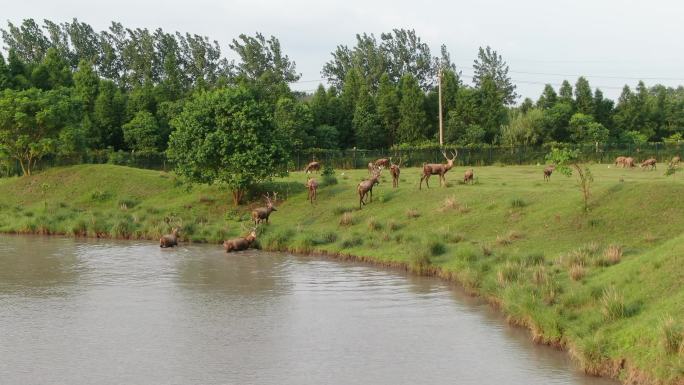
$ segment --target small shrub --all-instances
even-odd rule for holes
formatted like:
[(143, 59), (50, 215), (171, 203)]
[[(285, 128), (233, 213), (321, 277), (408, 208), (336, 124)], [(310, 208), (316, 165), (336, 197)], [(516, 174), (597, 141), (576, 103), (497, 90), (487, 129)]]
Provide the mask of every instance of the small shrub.
[(303, 237), (295, 240), (291, 248), (294, 252), (301, 253), (308, 253), (312, 251), (315, 242), (311, 236), (306, 235)]
[(463, 247), (458, 248), (456, 252), (456, 256), (457, 258), (467, 262), (473, 262), (477, 260), (477, 256), (476, 251), (471, 247), (466, 245)]
[(285, 230), (277, 231), (273, 233), (266, 233), (263, 239), (263, 243), (268, 249), (273, 250), (285, 250), (288, 246), (291, 239), (295, 234), (294, 230), (290, 229)]
[(513, 198), (510, 202), (510, 207), (515, 209), (519, 209), (524, 207), (528, 205), (527, 204), (523, 199), (519, 198)]
[(368, 228), (372, 231), (377, 231), (382, 229), (382, 226), (380, 222), (374, 217), (370, 217), (367, 222)]
[(409, 260), (409, 267), (411, 271), (421, 274), (425, 273), (428, 269), (431, 263), (430, 252), (426, 247), (417, 247), (415, 251), (410, 255)]
[(403, 226), (399, 223), (394, 220), (389, 220), (387, 224), (387, 228), (392, 231), (396, 231), (402, 228)]
[(621, 246), (615, 245), (611, 245), (604, 250), (603, 256), (600, 261), (602, 265), (607, 266), (616, 264), (621, 261), (622, 254), (622, 250)]
[(407, 210), (406, 214), (409, 219), (412, 219), (420, 217), (420, 213), (415, 209), (411, 209)]
[(614, 287), (610, 287), (605, 289), (601, 298), (601, 302), (602, 312), (606, 320), (610, 321), (619, 319), (624, 317), (626, 313), (626, 308), (623, 296), (614, 288)]
[(355, 224), (356, 223), (356, 219), (353, 215), (353, 214), (349, 212), (345, 212), (341, 217), (339, 224), (343, 226), (350, 226)]
[(361, 237), (354, 235), (354, 236), (347, 238), (342, 241), (341, 246), (344, 249), (351, 248), (363, 245), (364, 241)]
[(71, 225), (71, 232), (73, 236), (86, 236), (87, 234), (87, 223), (82, 219), (80, 219)]
[(320, 237), (316, 238), (315, 244), (319, 245), (330, 244), (336, 242), (338, 237), (336, 233), (331, 231), (323, 233)]
[(112, 197), (112, 193), (108, 191), (102, 190), (96, 190), (91, 193), (90, 197), (92, 201), (101, 202), (105, 201), (111, 198)]
[(579, 360), (579, 363), (582, 368), (587, 374), (596, 375), (600, 375), (604, 362), (608, 357), (605, 350), (607, 345), (598, 335), (594, 335), (580, 341), (576, 347), (572, 347), (574, 357)]
[(431, 256), (436, 256), (444, 254), (446, 251), (446, 247), (441, 241), (437, 240), (429, 240), (431, 241), (427, 242), (427, 246), (429, 250)]
[(585, 276), (586, 272), (584, 266), (581, 264), (573, 264), (569, 269), (569, 276), (570, 276), (572, 280), (576, 281), (580, 280)]
[(676, 353), (683, 350), (680, 349), (684, 346), (684, 328), (681, 324), (677, 323), (673, 317), (668, 316), (662, 320), (660, 329), (663, 346), (665, 351), (670, 354)]
[(564, 265), (569, 268), (574, 265), (586, 265), (590, 261), (590, 257), (584, 249), (580, 248), (581, 249), (574, 250), (560, 257), (560, 263)]
[(538, 266), (533, 270), (532, 275), (532, 280), (535, 285), (539, 286), (545, 284), (549, 281), (549, 276), (544, 266)]
[(509, 283), (517, 282), (522, 275), (523, 269), (520, 264), (510, 262), (506, 262), (497, 272), (497, 279), (500, 285), (504, 286)]
[(110, 231), (110, 233), (113, 237), (127, 239), (131, 236), (133, 232), (133, 228), (132, 221), (128, 218), (121, 218), (115, 222)]
[(133, 208), (139, 203), (136, 199), (132, 198), (123, 198), (118, 201), (118, 205), (120, 209), (125, 211), (126, 210)]
[(523, 255), (516, 258), (515, 258), (520, 264), (527, 267), (531, 266), (540, 265), (544, 263), (545, 259), (543, 254), (537, 253), (532, 253), (530, 254)]

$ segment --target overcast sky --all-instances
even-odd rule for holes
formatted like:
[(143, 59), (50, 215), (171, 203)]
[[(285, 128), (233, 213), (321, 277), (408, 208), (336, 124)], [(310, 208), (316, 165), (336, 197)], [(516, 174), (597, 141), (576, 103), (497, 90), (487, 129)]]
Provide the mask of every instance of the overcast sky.
[(91, 0), (26, 0), (18, 1), (0, 0), (2, 18), (18, 23), (24, 18), (45, 19), (61, 22), (77, 18), (92, 25), (98, 31), (107, 28), (113, 19), (129, 27), (162, 28), (167, 31), (180, 31), (206, 35), (220, 43), (226, 56), (234, 58), (227, 44), (240, 33), (252, 34), (257, 31), (278, 37), (286, 54), (294, 61), (303, 79), (292, 88), (302, 90), (314, 90), (321, 78), (320, 70), (338, 43), (353, 46), (356, 33), (369, 32), (377, 35), (395, 28), (413, 28), (437, 55), (441, 44), (446, 44), (456, 65), (468, 84), (478, 47), (489, 45), (500, 53), (510, 66), (511, 74), (521, 96), (537, 99), (545, 82), (557, 87), (566, 78), (574, 84), (578, 75), (586, 75), (592, 87), (599, 86), (608, 97), (617, 98), (624, 83), (634, 87), (640, 77), (649, 85), (657, 83), (673, 86), (684, 83), (684, 6), (676, 1), (579, 0), (575, 1), (524, 0), (512, 1), (500, 0), (467, 2), (420, 0), (371, 1), (347, 0), (331, 1), (217, 0), (167, 1), (123, 0), (98, 2)]

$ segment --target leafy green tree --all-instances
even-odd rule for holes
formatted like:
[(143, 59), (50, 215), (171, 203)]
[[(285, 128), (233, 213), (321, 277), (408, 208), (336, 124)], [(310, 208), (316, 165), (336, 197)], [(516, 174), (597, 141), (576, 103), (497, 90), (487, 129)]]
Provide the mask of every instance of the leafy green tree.
[(554, 89), (550, 84), (546, 84), (542, 94), (538, 100), (536, 104), (537, 108), (539, 108), (543, 110), (547, 110), (551, 108), (556, 104), (558, 97)]
[(153, 152), (157, 150), (160, 142), (159, 130), (157, 122), (153, 114), (143, 110), (136, 113), (132, 120), (122, 126), (123, 129), (124, 141), (131, 150), (138, 152)]
[(500, 140), (502, 144), (509, 146), (523, 146), (532, 145), (540, 143), (543, 137), (544, 123), (544, 112), (536, 107), (525, 112), (512, 110), (509, 114), (508, 124), (502, 126)]
[(10, 49), (8, 56), (8, 61), (7, 65), (9, 73), (10, 78), (11, 88), (18, 89), (25, 89), (30, 88), (31, 85), (29, 79), (28, 67), (26, 65), (20, 58), (14, 49)]
[(400, 81), (404, 75), (410, 74), (414, 77), (423, 91), (430, 89), (434, 82), (435, 71), (433, 67), (432, 58), (429, 47), (415, 32), (415, 30), (399, 29), (393, 29), (392, 33), (382, 33), (381, 36), (382, 43), (380, 49), (385, 55), (387, 66), (380, 74), (387, 72), (391, 81), (395, 83)]
[(524, 114), (534, 107), (534, 105), (533, 101), (529, 98), (525, 98), (523, 102), (520, 106), (520, 112), (522, 112)]
[(8, 66), (7, 65), (4, 57), (1, 52), (0, 55), (0, 90), (3, 90), (11, 87), (11, 77)]
[(19, 27), (8, 21), (8, 30), (2, 29), (2, 36), (8, 50), (13, 51), (17, 54), (22, 62), (32, 64), (37, 64), (42, 61), (50, 45), (49, 41), (44, 35), (40, 26), (32, 19), (25, 19)]
[(95, 72), (92, 65), (85, 60), (81, 60), (76, 71), (73, 76), (75, 91), (76, 95), (82, 103), (85, 111), (88, 115), (92, 114), (94, 107), (96, 97), (97, 98), (100, 79)]
[(284, 175), (289, 158), (290, 150), (288, 144), (289, 139), (273, 125), (269, 106), (258, 100), (253, 91), (241, 86), (196, 94), (185, 105), (182, 113), (173, 120), (172, 125), (175, 129), (171, 135), (167, 155), (176, 166), (178, 174), (200, 183), (224, 183), (232, 190), (233, 201), (236, 205), (242, 200), (247, 190), (256, 184), (269, 180), (273, 176)]
[(481, 46), (478, 52), (478, 56), (473, 65), (474, 72), (473, 81), (477, 88), (483, 88), (483, 82), (487, 79), (493, 82), (494, 87), (501, 97), (504, 104), (508, 105), (512, 105), (518, 97), (517, 93), (515, 92), (516, 88), (508, 74), (509, 68), (507, 64), (499, 54), (488, 45), (484, 50)]
[(332, 149), (338, 148), (339, 144), (339, 135), (337, 130), (335, 127), (323, 124), (324, 125), (317, 126), (314, 131), (315, 143), (315, 148)]
[(387, 143), (386, 141), (387, 137), (383, 133), (379, 117), (376, 112), (375, 106), (369, 92), (367, 87), (363, 85), (360, 91), (359, 97), (356, 105), (352, 121), (356, 135), (356, 142), (359, 147), (365, 149), (373, 149), (386, 147)]
[(338, 121), (336, 125), (339, 131), (341, 144), (346, 147), (351, 147), (355, 145), (355, 135), (352, 122), (353, 116), (361, 90), (364, 86), (364, 82), (356, 69), (352, 68), (347, 74), (342, 91), (340, 95), (340, 103), (341, 115), (338, 116)]
[(571, 104), (564, 101), (556, 103), (553, 107), (544, 112), (545, 119), (544, 130), (546, 140), (561, 142), (566, 142), (570, 139), (569, 122), (573, 114), (573, 108)]
[(47, 52), (41, 63), (34, 67), (31, 77), (33, 85), (44, 90), (54, 89), (60, 87), (70, 87), (72, 84), (72, 76), (71, 69), (67, 61), (63, 58), (58, 50), (52, 47), (47, 50)]
[(93, 127), (89, 134), (90, 140), (95, 148), (103, 148), (110, 147), (117, 150), (124, 148), (123, 132), (121, 128), (125, 120), (125, 115), (126, 100), (125, 96), (114, 82), (105, 80), (100, 83), (98, 90), (98, 95), (95, 101), (92, 121)]
[(572, 106), (574, 107), (573, 90), (571, 84), (566, 80), (564, 80), (561, 85), (561, 86), (559, 90), (559, 96), (558, 101), (567, 103)]
[(383, 74), (380, 81), (376, 98), (377, 102), (377, 110), (383, 129), (383, 134), (387, 139), (388, 145), (394, 145), (396, 136), (397, 136), (400, 119), (399, 112), (399, 95), (396, 87), (390, 82), (389, 75)]
[(612, 120), (613, 112), (613, 101), (609, 99), (604, 98), (603, 94), (601, 90), (597, 88), (594, 93), (593, 102), (594, 109), (593, 114), (597, 122), (602, 124), (602, 125), (610, 130), (613, 124)]
[(424, 95), (416, 79), (412, 75), (409, 74), (402, 76), (399, 87), (400, 101), (398, 110), (400, 119), (397, 132), (397, 141), (401, 143), (413, 143), (421, 140), (425, 138), (424, 134), (426, 127), (426, 117), (424, 109)]
[(18, 91), (7, 89), (0, 94), (0, 150), (12, 158), (18, 161), (24, 175), (30, 175), (37, 162), (45, 156), (57, 152), (59, 135), (64, 127), (73, 124), (80, 119), (75, 113), (76, 109), (68, 90), (43, 91), (36, 89)]
[(595, 106), (594, 105), (591, 88), (587, 79), (583, 77), (579, 77), (576, 83), (574, 91), (575, 95), (575, 101), (576, 111), (583, 114), (589, 115), (593, 114)]
[(593, 176), (589, 168), (581, 164), (579, 158), (580, 154), (578, 150), (563, 149), (553, 148), (546, 158), (549, 163), (556, 165), (556, 170), (564, 176), (571, 177), (574, 171), (576, 175), (578, 183), (583, 199), (583, 206), (584, 212), (589, 212), (589, 202), (591, 191), (591, 186), (593, 182)]
[(303, 149), (313, 146), (313, 119), (308, 105), (303, 103), (299, 103), (290, 98), (280, 98), (277, 103), (274, 115), (274, 121), (277, 128), (292, 140), (292, 148), (297, 152)]
[(313, 125), (317, 127), (318, 126), (326, 124), (331, 124), (333, 120), (330, 115), (329, 106), (329, 97), (324, 86), (320, 84), (309, 102), (309, 105), (313, 121)]
[(599, 123), (595, 122), (594, 118), (590, 115), (586, 115), (581, 113), (575, 113), (571, 118), (569, 124), (570, 132), (570, 136), (573, 141), (579, 143), (601, 143), (606, 142), (609, 136), (609, 130)]
[(484, 129), (486, 133), (484, 141), (493, 143), (500, 130), (501, 125), (505, 124), (507, 117), (507, 111), (504, 105), (503, 97), (497, 88), (494, 80), (486, 77), (482, 79), (478, 91), (479, 115), (478, 124)]

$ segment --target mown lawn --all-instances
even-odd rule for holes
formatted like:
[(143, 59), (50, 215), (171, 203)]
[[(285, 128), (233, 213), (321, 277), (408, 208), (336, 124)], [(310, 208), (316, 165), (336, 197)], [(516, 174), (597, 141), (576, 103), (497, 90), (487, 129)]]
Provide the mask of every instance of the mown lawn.
[[(554, 174), (549, 183), (542, 180), (542, 166), (476, 167), (474, 185), (460, 184), (464, 168), (456, 168), (447, 173), (448, 187), (439, 187), (438, 177), (431, 177), (431, 189), (418, 190), (419, 168), (403, 169), (399, 189), (392, 189), (391, 177), (385, 172), (375, 189), (373, 202), (359, 210), (356, 184), (368, 174), (365, 170), (336, 170), (337, 184), (320, 186), (316, 204), (306, 201), (305, 176), (300, 171), (261, 187), (263, 191), (279, 191), (278, 210), (271, 215), (271, 223), (260, 228), (259, 242), (262, 248), (358, 256), (382, 264), (403, 265), (419, 273), (429, 273), (460, 281), (467, 289), (497, 302), (512, 321), (530, 327), (536, 340), (566, 346), (585, 370), (643, 381), (684, 384), (684, 346), (680, 342), (684, 321), (684, 175), (664, 176), (664, 171), (625, 170), (606, 165), (592, 165), (594, 181), (589, 213), (583, 213), (581, 195), (574, 179)], [(227, 237), (243, 233), (250, 225), (250, 208), (259, 204), (260, 191), (254, 194), (251, 206), (231, 207), (229, 192), (216, 186), (195, 186), (183, 183), (172, 174), (107, 165), (84, 165), (50, 170), (30, 177), (0, 180), (0, 232), (59, 234), (154, 239), (180, 225), (184, 240), (217, 243)]]

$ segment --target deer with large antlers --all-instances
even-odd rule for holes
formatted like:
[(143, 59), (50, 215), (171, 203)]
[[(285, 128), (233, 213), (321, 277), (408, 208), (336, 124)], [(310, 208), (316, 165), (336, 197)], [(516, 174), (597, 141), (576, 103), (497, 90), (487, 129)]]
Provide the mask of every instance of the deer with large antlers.
[(399, 179), (400, 173), (400, 169), (402, 162), (402, 158), (399, 159), (399, 164), (396, 164), (392, 162), (392, 158), (390, 158), (390, 166), (389, 170), (393, 180), (393, 188), (398, 188)]
[(422, 189), (422, 183), (424, 179), (425, 181), (426, 185), (429, 189), (428, 181), (431, 175), (439, 175), (440, 185), (446, 185), (445, 174), (453, 167), (454, 161), (458, 154), (458, 151), (452, 152), (453, 157), (449, 159), (444, 151), (442, 151), (442, 155), (443, 155), (447, 162), (448, 163), (442, 164), (431, 164), (423, 163), (423, 169), (419, 186), (419, 189)]
[(256, 227), (254, 227), (249, 234), (243, 237), (239, 237), (227, 240), (224, 241), (223, 246), (227, 253), (237, 251), (245, 250), (252, 246), (252, 245), (256, 239)]
[(379, 184), (380, 170), (377, 170), (370, 178), (359, 183), (358, 188), (357, 186), (357, 191), (359, 195), (359, 208), (360, 208), (367, 203), (364, 200), (367, 194), (370, 195), (370, 202), (372, 202), (372, 190), (374, 186)]
[(381, 159), (377, 159), (374, 163), (375, 166), (379, 168), (388, 168), (390, 165), (390, 159), (384, 158), (379, 158)]
[(269, 223), (269, 217), (272, 212), (277, 210), (274, 204), (277, 199), (277, 192), (273, 194), (273, 199), (272, 201), (269, 193), (263, 197), (266, 199), (267, 207), (261, 207), (257, 208), (252, 211), (252, 218), (255, 224), (261, 223), (265, 220), (266, 223)]
[(308, 190), (308, 198), (307, 198), (313, 205), (313, 201), (315, 201), (317, 197), (317, 194), (318, 182), (314, 179), (310, 177), (307, 177), (307, 181), (306, 186)]

